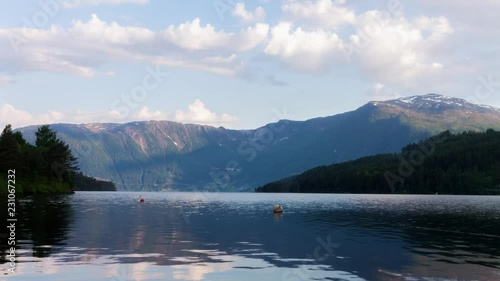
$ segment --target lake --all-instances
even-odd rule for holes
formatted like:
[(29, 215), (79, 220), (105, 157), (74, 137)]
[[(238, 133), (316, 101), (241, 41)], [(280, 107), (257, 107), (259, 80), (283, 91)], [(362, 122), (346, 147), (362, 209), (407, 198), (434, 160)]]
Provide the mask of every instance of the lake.
[[(280, 280), (284, 281), (317, 280), (500, 280), (500, 197), (463, 196), (291, 194), (215, 193), (114, 193), (80, 192), (73, 195), (48, 198), (25, 198), (17, 201), (18, 220), (16, 234), (18, 241), (16, 275), (7, 275), (6, 253), (2, 254), (2, 273), (0, 280), (65, 280), (147, 281), (152, 280)], [(284, 205), (284, 213), (279, 216), (272, 213), (273, 205), (278, 203)], [(145, 203), (139, 203), (140, 195), (145, 199)], [(6, 251), (6, 243), (2, 242), (2, 250)]]

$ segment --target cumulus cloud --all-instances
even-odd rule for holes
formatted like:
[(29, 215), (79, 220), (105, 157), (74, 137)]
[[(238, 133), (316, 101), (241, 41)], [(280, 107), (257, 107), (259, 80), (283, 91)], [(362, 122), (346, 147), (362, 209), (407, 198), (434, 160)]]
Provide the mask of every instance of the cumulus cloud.
[(356, 33), (350, 36), (350, 40), (346, 47), (346, 53), (358, 64), (361, 71), (368, 77), (375, 81), (396, 86), (413, 87), (424, 79), (433, 76), (440, 75), (444, 62), (435, 60), (442, 58), (442, 55), (437, 55), (446, 44), (445, 40), (447, 35), (454, 32), (446, 18), (442, 17), (435, 18), (423, 17), (410, 21), (402, 17), (393, 17), (376, 9), (364, 13), (358, 17)]
[(306, 26), (311, 26), (317, 28), (335, 28), (345, 24), (354, 24), (356, 19), (355, 13), (353, 9), (345, 5), (345, 0), (324, 0), (308, 1), (286, 0), (282, 5), (282, 9), (287, 19), (291, 21), (303, 21)]
[(46, 124), (58, 122), (64, 119), (65, 116), (61, 112), (50, 110), (46, 113), (35, 116), (28, 112), (17, 108), (10, 104), (5, 104), (0, 107), (0, 126), (4, 126), (10, 124), (14, 127), (24, 126), (38, 124)]
[(199, 17), (191, 21), (186, 22), (177, 26), (169, 26), (163, 33), (164, 37), (168, 42), (176, 45), (181, 48), (191, 50), (201, 50), (222, 49), (226, 49), (230, 51), (244, 51), (255, 48), (259, 44), (263, 42), (267, 37), (269, 26), (266, 24), (256, 24), (255, 27), (249, 27), (238, 34), (231, 33), (227, 33), (223, 31), (216, 31), (214, 26), (209, 24), (202, 26)]
[(264, 8), (260, 6), (256, 8), (254, 12), (248, 11), (245, 7), (245, 3), (237, 3), (233, 11), (233, 16), (235, 16), (240, 18), (242, 22), (247, 23), (263, 21), (266, 15)]
[(281, 5), (286, 21), (283, 20), (271, 27), (270, 37), (264, 49), (264, 53), (279, 60), (294, 70), (313, 73), (326, 72), (335, 67), (354, 66), (364, 78), (390, 86), (411, 88), (430, 80), (436, 81), (453, 71), (449, 66), (451, 50), (454, 47), (449, 38), (454, 33), (454, 29), (447, 18), (443, 16), (432, 17), (426, 16), (417, 16), (410, 19), (405, 17), (401, 9), (380, 9), (369, 10), (358, 14), (343, 1), (326, 0), (302, 1), (288, 0)]
[(206, 108), (204, 104), (200, 99), (196, 99), (193, 103), (189, 104), (187, 111), (181, 110), (176, 111), (175, 115), (175, 119), (177, 122), (188, 123), (193, 123), (206, 125), (219, 126), (227, 126), (236, 121), (237, 121), (237, 118), (225, 113), (218, 115)]
[(387, 88), (383, 83), (377, 82), (376, 83), (366, 90), (365, 93), (366, 102), (371, 101), (379, 101), (395, 99), (396, 99), (402, 96), (398, 93), (393, 91), (393, 89)]
[(54, 123), (62, 121), (65, 117), (66, 116), (62, 113), (58, 111), (50, 110), (47, 111), (49, 112), (42, 114), (38, 115), (35, 119), (37, 123), (42, 124), (47, 124)]
[[(497, 32), (497, 27), (499, 23), (498, 11), (500, 10), (500, 2), (495, 0), (477, 1), (457, 0), (453, 1), (453, 5), (450, 5), (442, 1), (426, 0), (415, 2), (422, 14), (435, 14), (444, 15), (462, 30), (467, 39), (473, 38), (478, 36), (483, 40), (498, 40), (498, 36), (491, 36), (492, 32)], [(479, 15), (470, 11), (481, 11)], [(405, 3), (405, 5), (410, 5), (413, 3)]]
[(0, 120), (2, 120), (2, 122), (6, 122), (5, 124), (1, 124), (3, 128), (6, 124), (11, 124), (15, 127), (20, 124), (22, 124), (31, 121), (32, 117), (30, 113), (29, 112), (17, 109), (13, 106), (9, 104), (5, 104), (0, 107)]
[(158, 110), (154, 111), (149, 109), (148, 107), (144, 106), (139, 110), (132, 115), (132, 119), (135, 121), (140, 121), (159, 120), (163, 120), (167, 119), (167, 114), (163, 113), (162, 112)]
[[(105, 114), (89, 113), (82, 114), (82, 111), (80, 114), (84, 123), (91, 122), (104, 122), (103, 120), (110, 122), (115, 122), (119, 123), (136, 121), (165, 120), (169, 119), (169, 114), (163, 112), (159, 110), (153, 110), (146, 106), (142, 106), (142, 107), (136, 110), (130, 110), (130, 112), (113, 110), (109, 111)], [(92, 120), (94, 121), (87, 121)]]
[(104, 4), (114, 5), (129, 4), (144, 4), (149, 3), (149, 0), (68, 0), (70, 1), (63, 2), (63, 7), (68, 8), (76, 8), (84, 6), (96, 6)]
[(384, 89), (385, 85), (379, 82), (378, 82), (374, 85), (373, 89), (375, 93), (379, 93)]
[[(326, 73), (333, 68), (347, 68), (356, 70), (369, 83), (382, 83), (387, 88), (400, 87), (411, 89), (426, 87), (436, 91), (464, 77), (476, 77), (478, 73), (492, 73), (498, 64), (496, 57), (500, 40), (496, 28), (499, 22), (496, 11), (500, 8), (498, 1), (488, 1), (474, 2), (458, 0), (451, 6), (439, 1), (424, 0), (417, 3), (405, 2), (394, 11), (384, 4), (371, 10), (362, 9), (367, 6), (373, 7), (378, 4), (352, 4), (344, 0), (282, 0), (281, 5), (281, 16), (273, 19), (271, 24), (262, 22), (267, 18), (263, 7), (249, 9), (243, 2), (235, 4), (232, 14), (246, 24), (239, 30), (228, 31), (197, 18), (156, 30), (145, 27), (103, 21), (95, 14), (88, 20), (74, 20), (69, 27), (54, 25), (44, 28), (0, 28), (0, 87), (13, 83), (16, 72), (31, 71), (55, 72), (91, 78), (98, 75), (114, 75), (98, 68), (108, 64), (139, 62), (192, 69), (221, 75), (242, 77), (252, 66), (252, 59), (263, 53), (267, 63), (279, 63), (294, 71), (310, 73)], [(145, 4), (148, 0), (99, 0), (77, 1), (66, 1), (69, 6), (88, 6), (130, 3)], [(470, 10), (482, 10), (480, 18)], [(419, 12), (405, 13), (403, 9)], [(270, 0), (261, 0), (257, 3), (266, 3)], [(249, 58), (248, 62), (243, 63), (243, 58)], [(4, 70), (10, 75), (1, 75)]]
[(237, 52), (242, 52), (250, 50), (267, 40), (269, 29), (268, 24), (257, 24), (235, 33), (216, 30), (215, 26), (208, 24), (202, 25), (200, 19), (195, 19), (176, 26), (172, 25), (161, 31), (154, 31), (146, 28), (133, 26), (123, 26), (115, 22), (107, 23), (94, 14), (87, 22), (75, 20), (69, 28), (54, 25), (47, 29), (25, 28), (0, 28), (0, 59), (14, 71), (39, 71), (65, 73), (85, 77), (94, 77), (97, 72), (96, 68), (107, 63), (115, 63), (137, 61), (149, 63), (158, 63), (170, 66), (189, 68), (226, 75), (236, 75), (241, 69), (241, 60), (237, 59)]
[(310, 31), (304, 30), (300, 27), (294, 28), (292, 24), (287, 22), (282, 22), (271, 28), (271, 38), (265, 48), (264, 52), (269, 55), (278, 57), (295, 70), (317, 72), (331, 65), (333, 57), (339, 57), (340, 51), (343, 47), (343, 43), (339, 36), (333, 32), (322, 30), (318, 30)]

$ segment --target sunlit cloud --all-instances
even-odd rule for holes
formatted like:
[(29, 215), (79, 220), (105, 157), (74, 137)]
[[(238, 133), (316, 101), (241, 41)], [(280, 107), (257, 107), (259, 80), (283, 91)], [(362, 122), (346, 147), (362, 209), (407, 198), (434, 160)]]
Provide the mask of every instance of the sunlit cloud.
[(228, 114), (224, 113), (219, 115), (207, 109), (202, 101), (197, 99), (188, 106), (188, 111), (180, 110), (176, 111), (175, 116), (175, 120), (179, 122), (186, 123), (192, 123), (208, 125), (219, 126), (225, 126), (230, 125), (237, 120), (237, 118)]
[(13, 72), (28, 71), (37, 71), (63, 73), (90, 78), (96, 76), (97, 68), (107, 63), (128, 63), (132, 62), (159, 63), (169, 66), (189, 68), (226, 75), (235, 75), (241, 68), (241, 62), (235, 53), (247, 51), (255, 48), (266, 40), (269, 30), (269, 25), (259, 23), (254, 26), (245, 28), (236, 33), (217, 30), (215, 26), (208, 24), (202, 24), (199, 18), (176, 25), (170, 25), (165, 30), (155, 31), (142, 27), (120, 25), (116, 22), (109, 23), (102, 20), (94, 13), (88, 21), (74, 20), (71, 27), (65, 28), (61, 26), (53, 25), (49, 29), (27, 28), (0, 28), (0, 41), (8, 44), (0, 44), (0, 60), (10, 66)]
[(233, 12), (233, 16), (240, 18), (243, 23), (260, 22), (264, 20), (266, 15), (264, 8), (260, 6), (255, 9), (255, 11), (250, 11), (246, 10), (245, 3), (237, 3), (235, 7)]

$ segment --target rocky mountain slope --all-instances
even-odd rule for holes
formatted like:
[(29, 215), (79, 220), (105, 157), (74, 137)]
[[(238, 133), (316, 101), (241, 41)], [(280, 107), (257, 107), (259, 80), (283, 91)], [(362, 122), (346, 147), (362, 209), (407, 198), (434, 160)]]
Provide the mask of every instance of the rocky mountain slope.
[[(483, 131), (489, 128), (500, 129), (500, 110), (486, 106), (475, 105), (460, 99), (433, 94), (386, 101), (371, 102), (351, 112), (303, 121), (284, 120), (253, 130), (230, 130), (222, 128), (162, 121), (135, 122), (123, 124), (55, 124), (51, 126), (71, 148), (79, 159), (82, 172), (95, 177), (113, 181), (120, 190), (201, 190), (250, 191), (262, 184), (296, 174), (317, 166), (346, 161), (369, 155), (397, 152), (405, 145), (446, 130), (453, 132), (472, 131)], [(28, 140), (33, 139), (36, 126), (19, 129)]]

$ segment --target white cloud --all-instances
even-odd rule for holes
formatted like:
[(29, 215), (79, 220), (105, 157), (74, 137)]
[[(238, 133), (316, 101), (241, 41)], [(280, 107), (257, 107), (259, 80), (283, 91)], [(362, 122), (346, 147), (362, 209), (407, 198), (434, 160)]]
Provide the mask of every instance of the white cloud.
[(434, 61), (445, 57), (441, 53), (446, 44), (446, 36), (453, 32), (446, 18), (440, 17), (436, 18), (420, 17), (415, 20), (410, 21), (402, 17), (392, 17), (386, 13), (376, 10), (364, 12), (358, 19), (356, 33), (350, 36), (348, 48), (363, 74), (372, 80), (391, 85), (411, 88), (431, 77), (439, 75), (444, 66), (444, 62)]
[(122, 26), (115, 22), (108, 23), (100, 19), (96, 14), (92, 14), (91, 18), (87, 23), (79, 20), (74, 20), (71, 27), (67, 31), (73, 40), (77, 39), (87, 43), (88, 44), (98, 43), (97, 47), (101, 47), (105, 44), (115, 44), (119, 46), (129, 46), (134, 44), (147, 43), (152, 41), (156, 33), (146, 28), (131, 26)]
[[(198, 18), (155, 30), (145, 27), (103, 21), (95, 15), (86, 21), (76, 20), (68, 27), (56, 25), (48, 26), (44, 29), (30, 28), (0, 28), (0, 87), (13, 83), (17, 72), (32, 71), (55, 72), (88, 77), (113, 74), (98, 68), (109, 64), (139, 62), (186, 68), (228, 76), (243, 76), (260, 57), (259, 53), (267, 54), (268, 63), (281, 62), (292, 70), (312, 73), (327, 72), (333, 68), (344, 68), (355, 69), (367, 82), (384, 84), (386, 89), (404, 88), (413, 90), (428, 89), (439, 92), (443, 87), (468, 77), (472, 80), (478, 75), (494, 72), (498, 64), (497, 54), (500, 41), (496, 27), (500, 22), (496, 12), (500, 7), (499, 1), (489, 0), (478, 2), (456, 0), (452, 6), (438, 1), (424, 0), (417, 3), (403, 2), (397, 12), (390, 11), (387, 3), (353, 4), (344, 0), (282, 0), (281, 5), (281, 17), (272, 19), (272, 26), (262, 21), (271, 18), (262, 7), (250, 8), (243, 3), (236, 3), (232, 13), (245, 24), (253, 23), (238, 30), (222, 29), (216, 25), (205, 23)], [(72, 1), (65, 2), (71, 6), (93, 6), (103, 4), (116, 5), (126, 3), (146, 4), (148, 0), (102, 0)], [(18, 43), (16, 54), (9, 44), (13, 40)], [(255, 1), (264, 7), (270, 0)], [(470, 10), (482, 10), (480, 17)], [(363, 8), (382, 5), (370, 11)], [(248, 58), (244, 64), (241, 58)]]
[(159, 120), (163, 120), (167, 119), (167, 114), (165, 114), (158, 110), (157, 111), (153, 111), (148, 108), (149, 107), (144, 106), (139, 110), (132, 115), (132, 119), (135, 121), (140, 121)]
[(32, 117), (30, 113), (25, 111), (16, 109), (15, 107), (9, 104), (5, 104), (0, 107), (0, 119), (2, 123), (1, 125), (2, 129), (5, 125), (10, 124), (14, 127), (16, 127), (20, 125), (21, 124), (28, 124), (32, 119)]
[[(461, 0), (454, 0), (452, 6), (442, 1), (426, 0), (421, 0), (413, 5), (417, 5), (422, 14), (436, 14), (443, 15), (460, 28), (466, 38), (470, 40), (470, 38), (479, 38), (482, 40), (498, 40), (498, 36), (491, 36), (493, 32), (498, 32), (497, 26), (500, 24), (500, 19), (498, 16), (498, 12), (500, 9), (500, 2), (496, 0), (473, 1)], [(410, 6), (414, 3), (410, 2), (405, 4)], [(470, 11), (480, 11), (480, 14), (472, 12)]]
[(384, 89), (385, 85), (379, 82), (378, 82), (374, 85), (373, 89), (375, 93), (380, 93), (381, 90)]
[(50, 110), (47, 111), (49, 112), (40, 115), (35, 118), (35, 122), (36, 122), (39, 124), (49, 124), (59, 122), (63, 120), (64, 120), (65, 117), (64, 114), (58, 111)]
[(91, 113), (85, 113), (81, 112), (80, 123), (99, 122), (106, 122), (102, 120), (106, 120), (108, 122), (115, 122), (119, 123), (136, 121), (165, 120), (169, 119), (169, 115), (159, 110), (153, 110), (146, 106), (144, 106), (139, 109), (134, 111), (126, 112), (122, 112), (114, 110), (109, 111), (105, 114)]
[(203, 26), (200, 24), (201, 20), (197, 18), (195, 20), (186, 22), (177, 26), (169, 26), (163, 33), (164, 38), (170, 43), (187, 50), (204, 50), (223, 49), (231, 51), (245, 51), (254, 48), (265, 40), (266, 40), (269, 30), (269, 26), (266, 24), (256, 24), (255, 27), (250, 27), (238, 34), (231, 33), (227, 33), (223, 31), (216, 31), (214, 26), (209, 24)]
[(63, 3), (63, 7), (68, 8), (76, 8), (84, 6), (96, 6), (104, 4), (114, 5), (129, 4), (144, 4), (149, 3), (149, 0), (70, 0), (68, 1)]
[[(129, 63), (135, 61), (150, 63), (160, 63), (168, 66), (183, 67), (226, 75), (235, 75), (242, 69), (241, 60), (237, 59), (238, 53), (251, 50), (267, 40), (269, 26), (265, 24), (258, 24), (235, 33), (218, 30), (211, 24), (201, 25), (200, 19), (195, 19), (176, 26), (172, 25), (161, 31), (154, 31), (146, 28), (134, 26), (123, 26), (115, 22), (108, 23), (101, 20), (95, 14), (88, 22), (73, 21), (71, 27), (51, 26), (47, 29), (23, 28), (0, 28), (0, 60), (14, 72), (19, 71), (38, 71), (63, 73), (85, 77), (94, 77), (98, 72), (97, 68), (105, 64), (114, 63)], [(18, 40), (13, 49), (9, 44), (14, 35)]]
[(5, 104), (0, 107), (0, 127), (10, 123), (15, 128), (24, 126), (59, 123), (70, 123), (74, 124), (87, 123), (110, 122), (127, 122), (138, 121), (161, 120), (168, 120), (168, 115), (158, 110), (152, 110), (145, 106), (127, 115), (123, 115), (116, 111), (111, 111), (106, 113), (98, 112), (88, 112), (79, 110), (70, 114), (52, 110), (36, 115), (24, 110), (16, 108), (16, 107), (10, 104)]
[(324, 30), (306, 31), (299, 27), (293, 30), (292, 23), (282, 22), (271, 28), (271, 37), (264, 51), (266, 54), (279, 57), (287, 64), (293, 68), (300, 71), (309, 71), (314, 72), (322, 70), (326, 67), (331, 66), (332, 60), (335, 56), (339, 57), (340, 51), (343, 47), (343, 42), (336, 33)]
[(245, 3), (237, 3), (233, 11), (233, 16), (239, 17), (240, 18), (242, 22), (247, 23), (263, 21), (266, 15), (264, 8), (259, 6), (254, 12), (248, 11), (247, 11), (245, 7)]
[(355, 11), (345, 5), (345, 0), (320, 0), (308, 1), (286, 0), (282, 5), (282, 9), (285, 14), (286, 18), (292, 21), (303, 21), (306, 26), (311, 26), (315, 28), (336, 28), (345, 24), (354, 24), (356, 19)]
[(200, 100), (196, 99), (193, 103), (189, 104), (187, 111), (181, 110), (176, 111), (175, 115), (175, 119), (177, 122), (188, 123), (192, 123), (208, 125), (217, 126), (227, 126), (236, 121), (237, 121), (237, 118), (225, 113), (218, 115), (205, 107), (204, 103)]
[(405, 18), (402, 10), (370, 10), (356, 15), (353, 9), (345, 5), (345, 1), (321, 0), (300, 2), (293, 0), (287, 0), (281, 7), (288, 21), (282, 21), (271, 28), (270, 38), (264, 50), (266, 54), (277, 58), (294, 70), (306, 72), (325, 72), (335, 67), (343, 67), (350, 64), (356, 67), (362, 76), (370, 81), (396, 87), (414, 88), (431, 80), (436, 81), (453, 71), (450, 66), (452, 49), (456, 47), (450, 42), (450, 35), (454, 34), (454, 29), (446, 17), (417, 16), (411, 19)]
[(365, 96), (366, 100), (363, 100), (363, 102), (374, 101), (381, 101), (395, 99), (401, 97), (400, 93), (395, 92), (391, 89), (387, 88), (383, 83), (377, 82), (376, 83), (371, 86), (373, 87), (368, 88), (365, 92)]
[(0, 87), (9, 85), (15, 83), (15, 81), (11, 76), (4, 74), (0, 73)]
[(1, 121), (0, 126), (4, 126), (10, 124), (14, 127), (24, 126), (38, 124), (46, 124), (58, 122), (64, 119), (64, 115), (61, 112), (50, 110), (46, 113), (35, 116), (28, 112), (17, 108), (10, 104), (5, 104), (0, 107), (0, 119)]

